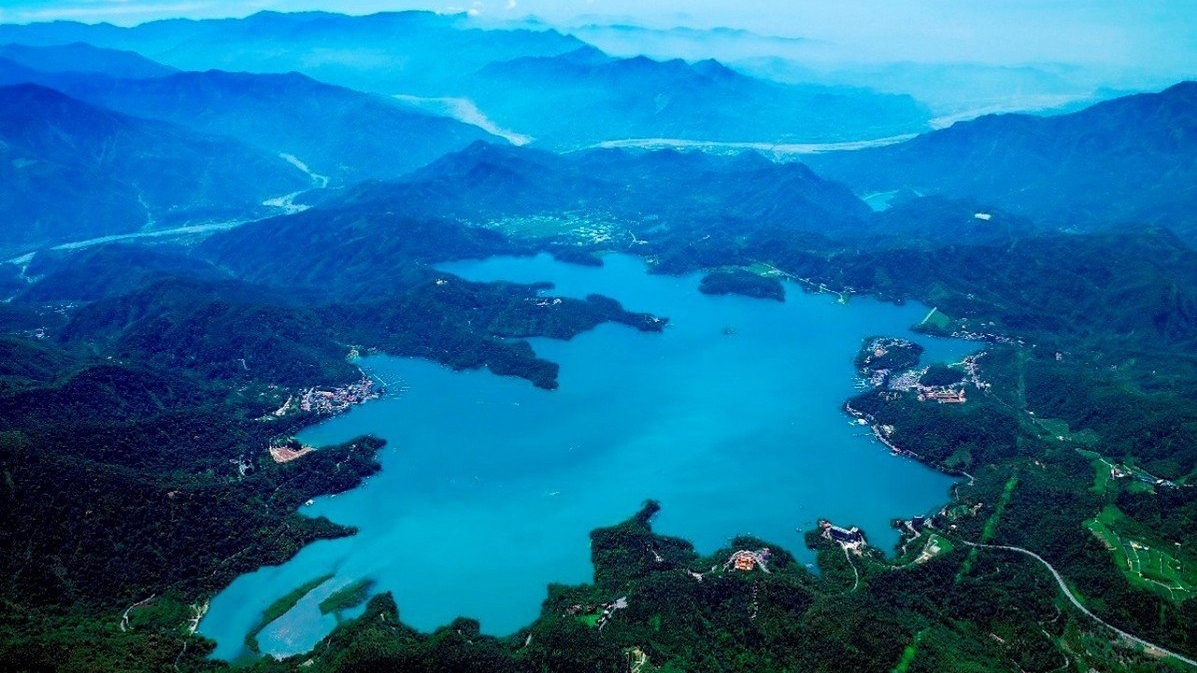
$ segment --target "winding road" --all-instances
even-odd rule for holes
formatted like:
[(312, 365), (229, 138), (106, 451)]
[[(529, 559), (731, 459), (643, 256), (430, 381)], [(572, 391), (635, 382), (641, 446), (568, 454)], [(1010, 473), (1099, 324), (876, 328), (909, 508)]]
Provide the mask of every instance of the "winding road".
[(1197, 669), (1197, 661), (1137, 637), (1106, 622), (1086, 608), (1072, 592), (1058, 571), (1049, 563), (1039, 555), (1027, 549), (1012, 546), (981, 544), (961, 540), (964, 544), (972, 548), (1007, 550), (1029, 556), (1038, 561), (1048, 569), (1065, 595), (1073, 605), (1086, 615), (1124, 638), (1143, 646), (1148, 650), (1174, 658)]

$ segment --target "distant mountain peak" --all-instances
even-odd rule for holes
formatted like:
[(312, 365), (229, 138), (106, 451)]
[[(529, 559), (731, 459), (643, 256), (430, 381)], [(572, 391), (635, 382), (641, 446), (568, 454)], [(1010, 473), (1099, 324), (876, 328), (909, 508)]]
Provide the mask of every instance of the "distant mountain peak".
[(577, 49), (566, 53), (559, 57), (561, 60), (581, 65), (593, 65), (611, 62), (616, 60), (596, 47), (587, 44)]
[(177, 69), (161, 64), (132, 51), (97, 47), (87, 43), (78, 41), (58, 46), (35, 46), (13, 43), (0, 46), (0, 57), (34, 70), (49, 73), (77, 72), (84, 73), (102, 73), (109, 76), (124, 78), (144, 78), (164, 76), (177, 72)]
[(728, 67), (721, 62), (712, 58), (699, 61), (692, 64), (693, 69), (699, 73), (714, 79), (732, 79), (746, 76)]
[(489, 142), (485, 140), (477, 140), (461, 150), (446, 155), (412, 174), (415, 180), (452, 176), (460, 176), (474, 173), (480, 166), (503, 167), (507, 168), (528, 167), (556, 158), (552, 154), (543, 151)]

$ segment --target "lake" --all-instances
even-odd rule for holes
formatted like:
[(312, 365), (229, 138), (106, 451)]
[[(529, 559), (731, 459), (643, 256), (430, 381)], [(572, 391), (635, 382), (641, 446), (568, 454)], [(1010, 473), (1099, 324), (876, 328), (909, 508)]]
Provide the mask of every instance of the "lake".
[(302, 584), (330, 572), (335, 576), (260, 633), (261, 651), (282, 656), (307, 651), (336, 624), (315, 607), (328, 593), (362, 578), (375, 579), (375, 591), (392, 591), (404, 622), (427, 631), (463, 615), (479, 619), (485, 633), (508, 634), (536, 619), (548, 583), (583, 583), (591, 580), (588, 532), (627, 519), (649, 498), (662, 502), (654, 530), (687, 538), (703, 553), (714, 551), (736, 534), (753, 534), (789, 549), (805, 564), (813, 560), (800, 535), (820, 518), (863, 528), (872, 543), (889, 552), (898, 539), (889, 520), (927, 512), (946, 502), (953, 479), (906, 459), (893, 457), (840, 409), (860, 384), (851, 363), (865, 336), (904, 335), (928, 347), (923, 361), (957, 361), (976, 345), (915, 335), (908, 330), (928, 312), (921, 304), (898, 306), (858, 297), (843, 305), (832, 295), (807, 294), (788, 283), (786, 303), (732, 296), (711, 298), (697, 292), (700, 276), (654, 276), (633, 256), (608, 256), (602, 269), (567, 265), (544, 256), (451, 263), (439, 268), (470, 280), (552, 281), (555, 294), (580, 297), (596, 292), (618, 299), (628, 308), (671, 318), (665, 333), (642, 333), (620, 325), (603, 325), (568, 342), (534, 339), (535, 351), (561, 365), (558, 391), (539, 390), (523, 379), (495, 376), (486, 371), (456, 372), (427, 361), (379, 356), (363, 359), (362, 366), (389, 384), (392, 394), (308, 429), (300, 437), (306, 444), (327, 445), (370, 433), (389, 442), (379, 455), (383, 470), (354, 491), (318, 500), (303, 512), (360, 528), (356, 537), (313, 543), (288, 562), (241, 576), (214, 600), (198, 631), (219, 643), (214, 656), (231, 660), (243, 654), (243, 639), (267, 606)]

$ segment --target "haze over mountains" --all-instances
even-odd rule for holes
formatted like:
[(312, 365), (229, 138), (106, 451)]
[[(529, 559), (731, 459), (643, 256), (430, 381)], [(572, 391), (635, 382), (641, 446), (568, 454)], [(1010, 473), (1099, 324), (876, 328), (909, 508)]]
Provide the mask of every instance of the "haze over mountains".
[(61, 45), (45, 46), (30, 46), (22, 44), (9, 44), (0, 46), (0, 59), (45, 73), (96, 73), (118, 78), (144, 78), (166, 76), (178, 71), (174, 68), (163, 65), (134, 52), (100, 48), (83, 42), (78, 42)]
[[(1066, 105), (1100, 100), (1117, 95), (1098, 73), (1080, 66), (1049, 63), (1024, 63), (1004, 65), (989, 63), (900, 61), (882, 62), (854, 61), (838, 47), (817, 39), (754, 33), (748, 30), (721, 28), (701, 29), (679, 26), (665, 29), (618, 23), (589, 23), (568, 28), (569, 32), (611, 54), (626, 57), (645, 55), (659, 59), (683, 58), (689, 60), (715, 58), (739, 71), (765, 79), (792, 84), (867, 88), (878, 92), (912, 96), (928, 107), (937, 119), (950, 120), (953, 116), (1015, 110), (1051, 110)], [(536, 21), (527, 21), (520, 25), (545, 28), (549, 25)], [(1157, 78), (1150, 83), (1164, 86), (1173, 80)]]
[(501, 141), (476, 127), (419, 111), (389, 98), (324, 84), (297, 73), (277, 75), (215, 71), (174, 73), (163, 77), (121, 79), (88, 73), (40, 73), (10, 68), (0, 59), (0, 83), (35, 81), (96, 105), (132, 115), (170, 122), (204, 133), (221, 134), (271, 153), (295, 156), (316, 173), (330, 178), (335, 186), (368, 179), (396, 177), (482, 138)]
[(310, 187), (308, 178), (281, 159), (226, 138), (193, 132), (175, 125), (127, 116), (72, 99), (54, 90), (32, 85), (0, 86), (0, 217), (11, 225), (3, 246), (10, 253), (32, 246), (138, 231), (146, 227), (191, 221), (248, 217), (266, 210), (260, 206), (267, 198)]
[(282, 14), (263, 12), (244, 19), (194, 22), (167, 21), (126, 28), (66, 23), (0, 26), (0, 41), (44, 45), (67, 44), (83, 40), (104, 47), (134, 50), (171, 66), (189, 70), (217, 69), (274, 73), (297, 71), (328, 83), (386, 95), (470, 98), (502, 125), (557, 149), (626, 138), (678, 137), (703, 140), (767, 141), (789, 140), (820, 141), (876, 138), (924, 129), (930, 113), (908, 97), (861, 89), (816, 85), (801, 87), (756, 79), (711, 62), (658, 61), (642, 57), (621, 59), (606, 56), (576, 38), (550, 29), (482, 30), (464, 16), (411, 12), (352, 17), (320, 13)]
[(629, 138), (671, 138), (739, 142), (831, 142), (839, 140), (886, 137), (925, 129), (928, 111), (911, 98), (846, 88), (784, 85), (747, 76), (710, 59), (691, 63), (680, 60), (658, 61), (642, 56), (623, 59), (611, 57), (590, 46), (551, 57), (529, 57), (493, 63), (480, 70), (467, 85), (467, 94), (495, 120), (507, 127), (525, 129), (551, 146), (570, 148), (596, 144), (602, 141)]
[[(249, 156), (217, 179), (211, 161), (173, 150), (170, 170), (156, 170), (154, 188), (143, 178), (109, 176), (85, 187), (107, 203), (121, 203), (69, 235), (52, 224), (82, 217), (57, 212), (61, 199), (37, 200), (54, 190), (22, 190), (22, 217), (39, 223), (11, 245), (46, 244), (230, 217), (254, 217), (269, 212), (261, 203), (294, 210), (324, 197), (294, 195), (312, 187), (347, 188), (364, 180), (393, 180), (477, 141), (508, 142), (483, 129), (506, 128), (527, 135), (534, 147), (569, 150), (629, 138), (671, 138), (703, 141), (777, 143), (879, 138), (926, 129), (930, 111), (913, 97), (840, 86), (760, 80), (711, 59), (691, 61), (611, 56), (573, 37), (542, 26), (486, 29), (464, 16), (409, 12), (353, 17), (322, 13), (282, 14), (265, 12), (243, 19), (156, 22), (131, 28), (65, 23), (0, 26), (0, 42), (21, 40), (0, 49), (0, 84), (36, 83), (77, 100), (72, 120), (108, 112), (169, 124), (155, 127), (223, 142), (226, 155)], [(858, 195), (899, 190), (942, 195), (1029, 217), (1036, 227), (1052, 230), (1140, 221), (1188, 231), (1192, 147), (1187, 135), (1162, 139), (1161, 129), (1188, 128), (1191, 87), (1179, 86), (1163, 94), (1120, 100), (1077, 114), (1051, 118), (987, 117), (887, 148), (812, 156), (804, 159), (821, 174), (846, 182)], [(459, 203), (495, 203), (511, 210), (526, 197), (502, 195), (509, 165), (516, 153), (495, 164), (475, 165), (453, 198)], [(555, 176), (582, 171), (580, 158), (565, 162), (529, 154), (553, 165), (544, 172), (518, 178), (538, 191), (541, 205), (578, 209), (557, 199), (584, 181), (550, 187)], [(762, 173), (745, 182), (739, 197), (720, 197), (720, 203), (792, 203), (784, 188), (763, 186), (787, 178)], [(173, 177), (182, 185), (199, 175), (230, 188), (208, 188), (205, 181), (166, 212), (151, 196)], [(712, 178), (705, 174), (678, 191), (631, 188), (627, 201), (640, 207), (665, 193), (678, 200)], [(599, 162), (584, 167), (605, 191), (624, 178)], [(759, 38), (741, 31), (712, 31), (728, 43)], [(669, 35), (695, 45), (706, 33), (688, 30)], [(456, 120), (432, 112), (467, 108), (475, 111)], [(420, 191), (404, 207), (429, 213)], [(21, 161), (38, 160), (36, 146), (26, 145)], [(431, 99), (463, 102), (462, 106), (422, 104)], [(641, 29), (627, 26), (610, 29), (637, 36)], [(806, 209), (776, 206), (772, 212), (795, 213)], [(985, 149), (995, 142), (1004, 147), (997, 156)], [(618, 171), (640, 171), (636, 165), (620, 165)], [(479, 197), (489, 183), (494, 194)], [(852, 211), (839, 204), (829, 212)]]

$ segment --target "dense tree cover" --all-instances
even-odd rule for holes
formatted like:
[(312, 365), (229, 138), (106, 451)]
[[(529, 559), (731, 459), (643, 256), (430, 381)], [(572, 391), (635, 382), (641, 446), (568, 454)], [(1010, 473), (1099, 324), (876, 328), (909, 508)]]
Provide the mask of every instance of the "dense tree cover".
[(1021, 434), (1018, 422), (1009, 411), (985, 400), (973, 389), (966, 391), (974, 398), (964, 405), (944, 405), (932, 401), (920, 402), (914, 392), (899, 392), (874, 389), (853, 398), (850, 403), (853, 408), (868, 415), (874, 423), (893, 427), (892, 442), (902, 450), (912, 452), (925, 461), (951, 471), (968, 470), (974, 466), (996, 463), (1008, 458), (1033, 453), (1038, 447)]
[(1179, 479), (1192, 474), (1197, 467), (1197, 396), (1191, 382), (1162, 386), (1156, 381), (1158, 368), (1164, 376), (1185, 375), (1191, 368), (1186, 354), (1154, 353), (1145, 358), (1136, 353), (1107, 352), (1097, 357), (1087, 353), (1070, 351), (1058, 361), (1053, 357), (1035, 358), (1027, 368), (1025, 377), (1027, 405), (1039, 415), (1064, 419), (1073, 430), (1089, 430), (1101, 437), (1101, 451), (1110, 455), (1137, 458), (1144, 468), (1165, 478)]
[[(282, 290), (235, 280), (179, 250), (118, 246), (45, 256), (36, 267), (49, 282), (43, 294), (28, 292), (18, 305), (25, 311), (4, 326), (15, 333), (31, 323), (42, 339), (8, 333), (0, 341), (0, 435), (0, 516), (7, 522), (0, 535), (0, 668), (7, 670), (211, 668), (202, 658), (211, 648), (189, 630), (204, 601), (243, 572), (284, 561), (313, 540), (352, 533), (347, 528), (296, 513), (306, 499), (351, 488), (379, 467), (373, 457), (382, 442), (368, 438), (317, 451), (291, 463), (275, 464), (265, 449), (315, 420), (315, 413), (269, 414), (300, 388), (356, 381), (362, 374), (345, 358), (351, 347), (427, 357), (458, 367), (488, 367), (496, 373), (522, 376), (543, 387), (556, 386), (556, 364), (537, 358), (523, 338), (542, 336), (566, 339), (608, 320), (644, 330), (661, 330), (665, 321), (627, 311), (605, 297), (553, 300), (546, 285), (471, 283), (415, 265), (402, 275), (411, 280), (386, 293), (351, 301), (334, 291), (317, 288)], [(71, 298), (88, 303), (37, 303)]]
[(542, 388), (556, 387), (557, 365), (537, 357), (523, 338), (538, 336), (567, 339), (604, 321), (615, 321), (643, 330), (660, 331), (665, 322), (647, 315), (627, 312), (615, 301), (594, 295), (584, 300), (543, 298), (539, 295), (550, 286), (469, 282), (442, 274), (380, 297), (352, 302), (327, 303), (321, 295), (278, 297), (279, 290), (231, 281), (209, 282), (175, 279), (162, 280), (123, 296), (97, 301), (78, 310), (61, 335), (64, 343), (82, 345), (134, 361), (193, 370), (213, 381), (260, 381), (293, 387), (359, 379), (358, 369), (344, 359), (353, 346), (404, 356), (426, 357), (458, 369), (488, 367), (497, 374), (523, 376)]
[(713, 272), (704, 276), (698, 289), (705, 294), (716, 295), (736, 294), (750, 297), (785, 301), (785, 290), (780, 281), (772, 277), (766, 277), (741, 269)]
[(890, 371), (900, 371), (915, 368), (925, 350), (922, 345), (905, 339), (893, 337), (872, 336), (865, 339), (854, 360), (855, 367), (863, 373)]
[(923, 373), (919, 380), (920, 384), (935, 387), (949, 386), (957, 384), (963, 381), (965, 377), (964, 373), (958, 369), (953, 368), (940, 364), (933, 364)]
[[(592, 533), (593, 585), (551, 586), (540, 617), (526, 629), (503, 639), (479, 634), (477, 622), (462, 619), (426, 635), (405, 627), (390, 595), (374, 597), (362, 617), (340, 625), (314, 652), (277, 662), (261, 661), (255, 670), (363, 671), (367, 670), (626, 671), (634, 665), (645, 671), (757, 671), (761, 670), (886, 671), (898, 666), (917, 671), (1028, 671), (1075, 670), (1099, 661), (1109, 671), (1159, 671), (1171, 669), (1124, 649), (1110, 650), (1107, 638), (1065, 610), (1049, 575), (1000, 556), (975, 556), (960, 549), (917, 565), (904, 558), (889, 562), (874, 550), (857, 556), (810, 530), (805, 538), (818, 555), (819, 575), (809, 572), (783, 550), (760, 539), (740, 538), (710, 556), (699, 556), (686, 541), (653, 534), (649, 522), (656, 505), (650, 502), (641, 513), (619, 525)], [(725, 570), (724, 565), (734, 550), (770, 548), (769, 572)], [(590, 612), (626, 597), (626, 608), (615, 610), (600, 628)]]
[[(454, 367), (482, 367), (553, 387), (557, 370), (521, 340), (534, 336), (569, 338), (606, 320), (656, 330), (663, 324), (601, 297), (551, 302), (545, 285), (475, 284), (432, 270), (437, 259), (547, 250), (590, 264), (603, 246), (636, 251), (664, 273), (769, 264), (814, 288), (924, 301), (948, 316), (945, 331), (968, 331), (981, 340), (1025, 344), (990, 346), (980, 362), (985, 388), (969, 384), (963, 406), (919, 402), (914, 392), (871, 390), (851, 400), (897, 446), (946, 471), (968, 473), (934, 523), (954, 549), (922, 559), (927, 537), (915, 538), (892, 560), (874, 550), (857, 557), (811, 532), (821, 574), (809, 573), (773, 544), (773, 573), (711, 572), (733, 549), (702, 558), (687, 542), (654, 535), (648, 523), (653, 510), (593, 536), (594, 584), (551, 588), (540, 619), (508, 640), (485, 637), (466, 619), (426, 635), (404, 627), (392, 601), (376, 596), (361, 619), (348, 621), (311, 655), (257, 665), (273, 670), (403, 670), (624, 670), (644, 657), (643, 670), (1059, 670), (1164, 670), (1167, 665), (1139, 657), (1067, 605), (1042, 567), (1024, 557), (967, 549), (965, 540), (1019, 545), (1048, 558), (1097, 615), (1151, 640), (1192, 655), (1195, 600), (1172, 599), (1132, 582), (1085, 523), (1110, 506), (1121, 512), (1120, 533), (1154, 546), (1197, 539), (1192, 489), (1095, 484), (1094, 459), (1077, 448), (1184, 483), (1197, 466), (1197, 369), (1189, 352), (1196, 341), (1197, 256), (1167, 231), (1091, 235), (979, 236), (948, 244), (937, 234), (965, 206), (912, 200), (901, 206), (917, 237), (870, 236), (848, 245), (812, 227), (877, 222), (802, 167), (775, 169), (745, 156), (733, 171), (716, 159), (663, 154), (583, 153), (567, 160), (476, 147), (400, 185), (367, 185), (325, 208), (231, 232), (202, 245), (196, 274), (175, 273), (187, 260), (167, 253), (138, 265), (129, 250), (83, 256), (46, 257), (45, 272), (68, 287), (96, 272), (90, 295), (48, 289), (42, 298), (91, 300), (81, 307), (20, 302), (4, 306), (0, 367), (0, 516), (4, 516), (0, 662), (7, 669), (202, 669), (223, 667), (200, 658), (210, 647), (186, 631), (196, 605), (243, 571), (284, 559), (312, 540), (350, 532), (294, 513), (306, 497), (350, 488), (373, 469), (377, 442), (366, 439), (277, 466), (263, 452), (269, 441), (295, 433), (310, 417), (257, 421), (296, 387), (347, 381), (359, 375), (345, 357), (352, 346), (429, 358)], [(558, 237), (516, 239), (499, 232), (498, 218), (594, 204), (623, 170), (634, 174), (633, 186), (609, 203), (634, 235), (591, 244)], [(570, 608), (607, 603), (628, 598), (600, 630)], [(679, 196), (716, 177), (720, 186), (709, 204), (692, 208)], [(745, 193), (770, 175), (784, 194)], [(156, 598), (130, 612), (130, 629), (120, 630), (122, 610), (152, 595)], [(927, 382), (945, 382), (954, 371), (934, 366)], [(103, 273), (105, 264), (130, 266), (130, 274)], [(741, 538), (734, 546), (756, 549), (767, 543)], [(45, 340), (18, 335), (45, 326)], [(421, 199), (412, 213), (397, 196)], [(675, 178), (655, 192), (658, 173)], [(466, 226), (476, 214), (488, 227)]]
[(128, 116), (87, 104), (52, 89), (23, 83), (0, 87), (0, 136), (3, 161), (0, 165), (0, 217), (9, 222), (20, 222), (0, 242), (4, 254), (19, 255), (41, 246), (138, 231), (142, 226), (244, 217), (264, 211), (263, 200), (305, 188), (308, 180), (279, 157), (224, 138), (192, 132), (182, 127)]
[(907, 189), (922, 193), (972, 197), (1048, 224), (1092, 231), (1115, 225), (1165, 224), (1195, 241), (1193, 204), (1197, 145), (1197, 82), (1186, 81), (1159, 92), (1118, 97), (1069, 114), (1044, 116), (1025, 114), (987, 115), (887, 147), (814, 155), (808, 159), (819, 172), (865, 191)]
[(116, 243), (73, 251), (42, 251), (35, 255), (25, 270), (26, 275), (37, 279), (36, 283), (26, 284), (16, 298), (20, 303), (33, 304), (74, 301), (85, 302), (126, 295), (154, 282), (168, 278), (215, 280), (227, 278), (227, 274), (187, 253), (184, 248), (166, 245), (150, 248), (141, 246)]

